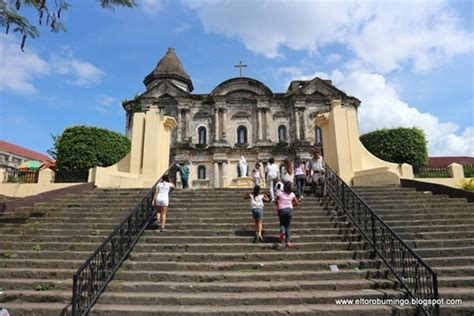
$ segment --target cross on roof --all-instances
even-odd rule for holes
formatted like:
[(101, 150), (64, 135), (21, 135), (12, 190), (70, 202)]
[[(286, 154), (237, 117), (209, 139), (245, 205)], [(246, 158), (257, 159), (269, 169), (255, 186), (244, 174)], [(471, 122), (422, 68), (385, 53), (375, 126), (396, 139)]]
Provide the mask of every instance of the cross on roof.
[(248, 66), (244, 64), (243, 65), (241, 61), (240, 60), (238, 65), (235, 65), (233, 66), (239, 68), (240, 73), (240, 77), (242, 77), (242, 68), (244, 68)]

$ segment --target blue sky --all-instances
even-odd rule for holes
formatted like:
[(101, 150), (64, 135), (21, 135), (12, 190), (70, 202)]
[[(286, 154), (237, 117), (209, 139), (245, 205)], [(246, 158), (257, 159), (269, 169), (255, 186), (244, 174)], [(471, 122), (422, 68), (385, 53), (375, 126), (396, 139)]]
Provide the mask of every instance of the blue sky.
[[(82, 124), (102, 127), (124, 133), (125, 123), (121, 101), (144, 91), (143, 79), (172, 45), (192, 79), (196, 93), (208, 93), (222, 81), (238, 75), (238, 70), (232, 66), (241, 60), (248, 65), (243, 75), (262, 81), (275, 92), (284, 92), (292, 79), (331, 78), (336, 86), (362, 101), (359, 114), (361, 133), (384, 127), (417, 126), (424, 129), (428, 137), (430, 155), (474, 155), (474, 52), (473, 1), (256, 1), (194, 1), (138, 0), (139, 8), (104, 10), (93, 0), (74, 1), (70, 9), (61, 15), (68, 32), (52, 34), (43, 26), (39, 39), (27, 41), (24, 54), (19, 49), (19, 39), (12, 35), (0, 37), (0, 139), (44, 153), (52, 144), (50, 134), (59, 134), (68, 126)], [(35, 21), (38, 17), (32, 12), (21, 10)]]

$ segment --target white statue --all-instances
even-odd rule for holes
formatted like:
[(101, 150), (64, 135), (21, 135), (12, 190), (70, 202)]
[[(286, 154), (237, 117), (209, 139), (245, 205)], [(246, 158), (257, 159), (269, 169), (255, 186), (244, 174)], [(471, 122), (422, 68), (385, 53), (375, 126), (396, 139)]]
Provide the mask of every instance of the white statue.
[(246, 177), (247, 175), (247, 169), (248, 165), (246, 160), (244, 156), (245, 155), (241, 155), (240, 160), (239, 158), (239, 162), (240, 176), (242, 177)]

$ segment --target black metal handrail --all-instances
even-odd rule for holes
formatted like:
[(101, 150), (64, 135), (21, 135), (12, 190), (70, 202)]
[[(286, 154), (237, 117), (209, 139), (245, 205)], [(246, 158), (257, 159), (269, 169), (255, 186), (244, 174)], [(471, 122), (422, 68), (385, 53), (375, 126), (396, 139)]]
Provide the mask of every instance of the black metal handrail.
[[(81, 266), (73, 276), (72, 316), (87, 315), (99, 297), (129, 254), (135, 245), (154, 215), (154, 210), (152, 206), (152, 201), (156, 186), (162, 178), (162, 175), (145, 196), (115, 228), (94, 252)], [(168, 174), (171, 179), (175, 179), (176, 173), (176, 166), (174, 162), (163, 175)]]
[(327, 195), (325, 199), (325, 207), (332, 203), (335, 208), (338, 215), (343, 214), (349, 218), (363, 236), (373, 248), (375, 254), (379, 255), (382, 260), (399, 281), (401, 285), (416, 302), (418, 307), (422, 310), (425, 315), (439, 316), (437, 275), (425, 261), (418, 256), (361, 198), (331, 169), (326, 164), (327, 170), (325, 181)]

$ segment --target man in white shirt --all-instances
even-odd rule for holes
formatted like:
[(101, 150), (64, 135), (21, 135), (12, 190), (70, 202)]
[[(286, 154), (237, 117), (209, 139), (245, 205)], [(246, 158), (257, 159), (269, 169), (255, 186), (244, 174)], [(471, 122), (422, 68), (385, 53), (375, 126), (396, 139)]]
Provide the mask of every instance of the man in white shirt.
[(322, 187), (322, 196), (326, 195), (325, 188), (324, 178), (325, 170), (325, 165), (324, 160), (320, 153), (320, 149), (316, 149), (313, 153), (313, 157), (307, 164), (307, 169), (309, 169), (312, 175), (312, 190), (315, 196), (316, 196), (316, 187), (319, 183)]
[(270, 158), (267, 165), (265, 169), (266, 179), (267, 177), (267, 182), (269, 185), (270, 193), (271, 197), (271, 201), (274, 201), (275, 196), (274, 190), (274, 186), (276, 183), (279, 177), (279, 173), (278, 168), (274, 163), (274, 157)]

